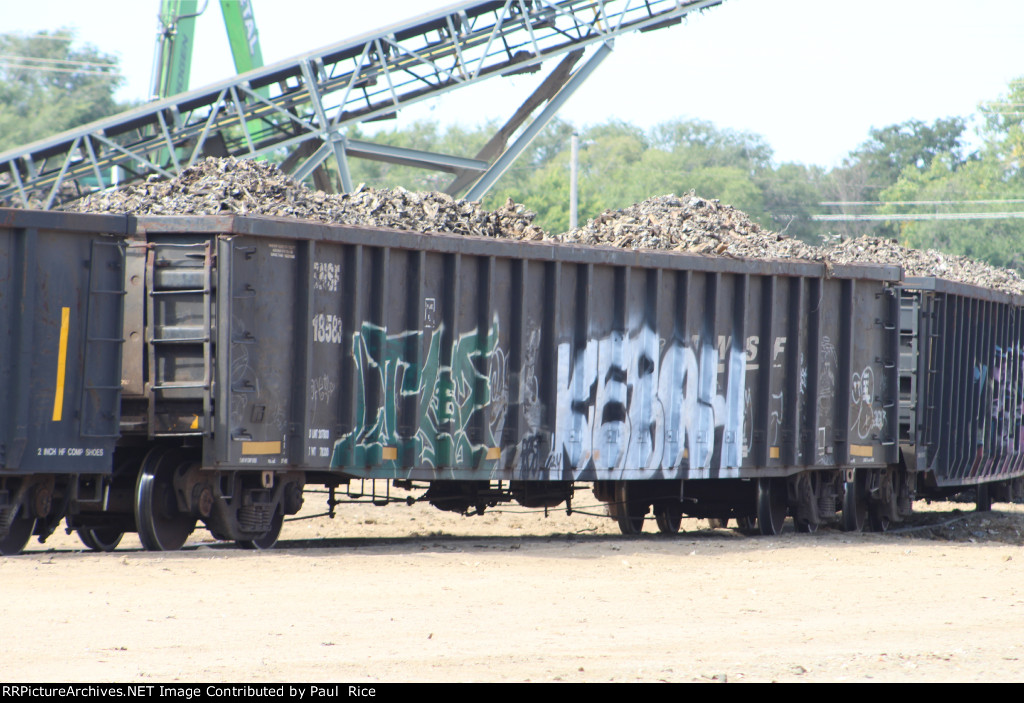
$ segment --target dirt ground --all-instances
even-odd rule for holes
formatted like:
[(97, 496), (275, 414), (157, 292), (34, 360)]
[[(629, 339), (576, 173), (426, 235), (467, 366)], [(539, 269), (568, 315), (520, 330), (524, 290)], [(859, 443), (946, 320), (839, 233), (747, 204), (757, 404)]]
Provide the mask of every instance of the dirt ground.
[[(908, 531), (852, 535), (824, 528), (814, 535), (797, 535), (789, 523), (780, 537), (744, 537), (732, 529), (710, 529), (706, 521), (684, 520), (684, 533), (670, 539), (657, 534), (652, 521), (640, 538), (627, 538), (605, 517), (509, 507), (469, 519), (422, 505), (339, 505), (337, 519), (317, 518), (287, 522), (277, 549), (264, 553), (241, 551), (198, 530), (180, 553), (145, 553), (131, 534), (114, 554), (84, 553), (77, 537), (58, 531), (44, 546), (33, 542), (25, 555), (0, 560), (0, 624), (6, 636), (3, 681), (252, 682), (279, 681), (730, 681), (1024, 681), (1024, 506), (1000, 505), (991, 513), (972, 513), (970, 503), (920, 504)], [(577, 494), (577, 509), (603, 513), (587, 492)], [(324, 510), (323, 496), (307, 495), (306, 515)]]

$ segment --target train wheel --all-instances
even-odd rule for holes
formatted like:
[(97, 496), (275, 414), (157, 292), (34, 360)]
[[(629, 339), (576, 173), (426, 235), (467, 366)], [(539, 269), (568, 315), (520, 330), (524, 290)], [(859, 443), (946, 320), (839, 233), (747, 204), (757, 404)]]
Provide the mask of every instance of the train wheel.
[(869, 502), (868, 509), (868, 526), (872, 532), (885, 532), (889, 529), (895, 508), (896, 495), (895, 490), (895, 472), (887, 470), (881, 472), (878, 476), (879, 486), (877, 492), (878, 498)]
[(678, 533), (681, 525), (682, 515), (681, 508), (677, 505), (655, 505), (654, 512), (656, 523), (660, 532), (669, 535)]
[(144, 457), (135, 492), (135, 517), (140, 540), (145, 549), (151, 551), (174, 551), (181, 547), (195, 528), (196, 516), (179, 511), (173, 483), (175, 472), (184, 464), (179, 453), (162, 448), (154, 448)]
[(863, 531), (867, 522), (868, 511), (865, 487), (865, 472), (861, 470), (854, 470), (854, 480), (845, 482), (842, 504), (842, 530), (852, 532), (859, 532)]
[(91, 529), (83, 528), (76, 530), (76, 533), (84, 545), (90, 550), (98, 552), (111, 552), (115, 550), (123, 537), (123, 532), (115, 528), (97, 528)]
[(746, 535), (758, 535), (757, 520), (756, 516), (743, 516), (737, 518), (737, 527), (740, 533)]
[(649, 506), (646, 502), (631, 497), (632, 489), (629, 488), (629, 482), (618, 481), (615, 488), (615, 500), (609, 503), (609, 514), (616, 519), (621, 532), (625, 535), (631, 535), (640, 534), (643, 530), (645, 517), (648, 511)]
[(0, 556), (12, 556), (20, 554), (30, 539), (34, 529), (36, 521), (33, 517), (15, 517), (9, 528), (7, 535), (0, 539)]
[(977, 484), (976, 493), (976, 510), (980, 512), (991, 511), (992, 507), (992, 497), (990, 484), (986, 483)]
[(794, 518), (794, 525), (797, 532), (802, 533), (813, 533), (817, 531), (819, 523), (804, 519), (798, 519)]
[(786, 480), (782, 478), (764, 478), (758, 479), (757, 490), (757, 517), (759, 529), (762, 535), (776, 535), (781, 533), (788, 509)]
[(283, 515), (279, 507), (276, 511), (269, 530), (262, 536), (253, 540), (237, 540), (238, 546), (244, 549), (259, 550), (268, 550), (273, 548), (279, 539), (283, 524)]

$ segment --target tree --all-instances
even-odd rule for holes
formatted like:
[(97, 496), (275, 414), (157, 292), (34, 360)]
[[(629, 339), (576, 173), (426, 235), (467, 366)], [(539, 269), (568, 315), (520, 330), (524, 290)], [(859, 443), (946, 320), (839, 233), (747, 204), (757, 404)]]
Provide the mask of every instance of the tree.
[[(965, 131), (968, 122), (962, 117), (939, 118), (930, 125), (919, 120), (911, 120), (881, 128), (871, 128), (869, 138), (850, 154), (841, 167), (833, 170), (825, 186), (825, 194), (831, 200), (842, 202), (872, 202), (880, 200), (883, 192), (894, 185), (907, 169), (926, 172), (939, 156), (954, 170), (975, 157), (967, 150)], [(885, 222), (852, 222), (837, 224), (835, 228), (848, 237), (864, 234), (894, 238), (898, 237), (899, 229), (894, 224)], [(857, 214), (867, 212), (862, 206), (842, 207), (843, 214)]]
[[(921, 248), (934, 248), (987, 261), (995, 265), (1021, 267), (1024, 263), (1024, 220), (998, 214), (1020, 210), (1019, 205), (1005, 201), (1024, 199), (1024, 131), (1021, 108), (1024, 104), (1024, 82), (1012, 82), (1007, 96), (981, 107), (986, 120), (981, 132), (984, 143), (979, 152), (965, 156), (959, 143), (947, 152), (935, 155), (927, 168), (905, 167), (896, 183), (882, 192), (883, 199), (898, 203), (928, 202), (927, 208), (896, 204), (886, 206), (882, 212), (929, 214), (935, 219), (904, 221), (899, 224), (899, 238), (908, 245)], [(939, 219), (945, 214), (981, 213), (987, 216), (968, 219)]]
[[(884, 192), (885, 198), (897, 201), (923, 201), (936, 204), (927, 206), (926, 210), (937, 215), (971, 212), (994, 213), (1013, 208), (999, 203), (974, 203), (970, 201), (993, 201), (1024, 198), (1024, 189), (1019, 178), (1011, 176), (1003, 162), (988, 154), (955, 169), (946, 159), (936, 159), (925, 173), (909, 169), (894, 186)], [(932, 248), (951, 253), (964, 255), (1004, 267), (1021, 267), (1024, 250), (1024, 223), (1020, 219), (1002, 217), (993, 219), (941, 219), (918, 221), (904, 221), (900, 223), (900, 241), (906, 245), (917, 248)], [(909, 212), (922, 213), (925, 208), (891, 205), (882, 210), (889, 212)]]
[[(821, 170), (788, 163), (776, 168), (772, 163), (772, 150), (760, 135), (717, 128), (707, 121), (673, 120), (647, 130), (616, 119), (579, 129), (557, 119), (540, 132), (484, 199), (485, 207), (497, 208), (510, 198), (537, 213), (536, 224), (555, 234), (567, 230), (569, 223), (570, 143), (573, 132), (580, 132), (579, 171), (579, 214), (582, 222), (608, 209), (619, 209), (657, 195), (695, 193), (738, 207), (765, 227), (812, 239), (815, 228), (809, 217), (820, 199)], [(437, 123), (417, 122), (406, 128), (377, 132), (372, 139), (380, 143), (472, 157), (495, 130), (495, 124), (471, 128), (458, 126), (440, 127)], [(416, 190), (443, 190), (452, 180), (448, 174), (352, 158), (350, 162), (353, 183), (364, 182), (378, 187), (399, 185)], [(363, 135), (355, 128), (348, 136), (358, 139)]]
[(73, 46), (74, 38), (71, 30), (64, 29), (51, 33), (44, 32), (31, 36), (0, 34), (0, 151), (8, 150), (119, 112), (127, 107), (116, 102), (113, 95), (123, 80), (119, 72), (117, 57), (101, 52), (90, 44), (77, 48)]
[[(800, 177), (820, 177), (820, 173), (789, 164), (777, 175), (771, 162), (772, 151), (760, 135), (719, 129), (707, 121), (673, 120), (646, 130), (617, 120), (581, 129), (579, 202), (581, 222), (605, 210), (621, 208), (657, 195), (694, 191), (703, 197), (714, 198), (741, 209), (765, 227), (780, 229), (790, 226), (790, 233), (808, 236), (813, 228), (807, 214), (820, 198), (816, 185), (800, 184)], [(510, 197), (538, 213), (537, 224), (552, 232), (563, 232), (568, 225), (569, 156), (568, 147), (571, 130), (564, 130), (556, 136), (566, 145), (560, 151), (549, 145), (542, 154), (556, 154), (545, 163), (529, 167), (523, 177), (501, 180), (487, 204), (493, 207)], [(800, 199), (806, 200), (793, 215), (793, 210)], [(780, 211), (769, 213), (768, 202)], [(801, 219), (794, 228), (793, 219)]]
[(822, 199), (824, 172), (821, 167), (792, 163), (785, 163), (775, 168), (761, 171), (755, 180), (761, 190), (765, 215), (761, 222), (763, 226), (812, 243), (820, 243), (821, 226), (811, 218), (821, 210), (819, 203)]
[(656, 125), (652, 131), (652, 143), (656, 148), (678, 155), (680, 162), (690, 168), (736, 167), (744, 169), (751, 175), (770, 168), (773, 151), (760, 135), (727, 129), (719, 129), (707, 121), (678, 119)]
[(943, 157), (954, 169), (965, 163), (970, 158), (964, 140), (966, 128), (966, 120), (960, 116), (936, 120), (931, 126), (917, 119), (868, 131), (870, 138), (852, 153), (852, 157), (867, 166), (869, 186), (879, 192), (895, 183), (908, 166), (926, 172), (937, 157)]

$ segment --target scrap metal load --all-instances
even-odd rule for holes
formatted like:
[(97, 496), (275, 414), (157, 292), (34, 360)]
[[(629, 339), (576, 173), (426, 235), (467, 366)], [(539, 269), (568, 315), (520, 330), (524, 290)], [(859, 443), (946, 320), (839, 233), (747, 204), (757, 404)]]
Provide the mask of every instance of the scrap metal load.
[[(510, 499), (530, 507), (570, 506), (579, 481), (587, 481), (626, 534), (641, 531), (652, 509), (660, 531), (675, 532), (684, 515), (737, 521), (741, 529), (776, 535), (789, 515), (802, 532), (836, 520), (848, 529), (884, 528), (910, 514), (913, 500), (977, 488), (979, 504), (1024, 496), (1024, 402), (1024, 297), (933, 277), (909, 279), (892, 263), (844, 263), (892, 254), (863, 240), (818, 249), (766, 231), (732, 208), (691, 195), (657, 198), (600, 217), (577, 231), (553, 237), (534, 227), (531, 215), (511, 202), (494, 213), (444, 195), (365, 189), (338, 197), (310, 191), (265, 165), (213, 159), (166, 183), (153, 182), (94, 196), (77, 206), (109, 214), (0, 210), (0, 323), (9, 331), (1, 388), (10, 402), (0, 431), (0, 554), (20, 552), (31, 533), (46, 538), (64, 519), (92, 549), (113, 549), (124, 532), (136, 531), (146, 549), (177, 550), (200, 521), (217, 537), (260, 549), (274, 545), (285, 516), (299, 512), (307, 484), (339, 489), (359, 479), (380, 480), (397, 489), (425, 488), (424, 499), (440, 508), (472, 513)], [(960, 261), (934, 258), (946, 273), (979, 275)]]
[(630, 249), (655, 249), (755, 259), (785, 259), (832, 264), (864, 263), (902, 266), (906, 276), (941, 278), (1016, 294), (1024, 294), (1024, 280), (1016, 270), (998, 268), (966, 257), (904, 247), (889, 239), (865, 236), (817, 246), (763, 228), (738, 209), (693, 194), (657, 196), (617, 211), (606, 211), (570, 233), (550, 234), (533, 224), (534, 214), (511, 201), (491, 212), (478, 203), (459, 200), (440, 192), (411, 192), (401, 188), (377, 189), (361, 186), (352, 193), (329, 194), (307, 188), (269, 163), (208, 157), (173, 180), (157, 180), (91, 195), (65, 206), (67, 211), (145, 215), (261, 215), (307, 219), (328, 223), (388, 228), (428, 233), (437, 232), (591, 245), (608, 245)]
[(258, 215), (307, 219), (326, 223), (378, 227), (421, 232), (446, 232), (478, 236), (541, 239), (545, 233), (532, 224), (533, 214), (512, 204), (492, 212), (475, 203), (455, 199), (443, 192), (419, 193), (401, 189), (375, 189), (362, 186), (352, 193), (329, 194), (307, 188), (271, 164), (246, 160), (218, 159), (210, 157), (187, 169), (177, 178), (167, 181), (152, 178), (146, 183), (90, 195), (69, 205), (69, 211), (142, 215)]

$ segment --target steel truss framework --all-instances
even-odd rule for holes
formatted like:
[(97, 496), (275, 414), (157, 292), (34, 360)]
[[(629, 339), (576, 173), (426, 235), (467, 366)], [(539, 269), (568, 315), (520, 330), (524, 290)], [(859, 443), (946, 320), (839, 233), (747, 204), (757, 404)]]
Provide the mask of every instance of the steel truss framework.
[[(117, 115), (0, 155), (0, 203), (29, 204), (47, 209), (110, 185), (115, 172), (122, 184), (156, 174), (171, 178), (206, 155), (253, 158), (283, 149), (293, 154), (286, 162), (296, 178), (305, 178), (331, 156), (337, 163), (344, 191), (351, 189), (346, 158), (353, 156), (438, 169), (456, 175), (448, 191), (457, 194), (470, 185), (466, 198), (479, 199), (608, 53), (615, 37), (626, 32), (650, 30), (678, 23), (684, 15), (720, 4), (719, 0), (504, 0), (488, 2), (463, 2), (411, 20)], [(475, 158), (463, 158), (346, 139), (345, 128), (358, 123), (388, 117), (407, 105), (497, 76), (539, 71), (542, 62), (561, 55), (561, 62)], [(595, 49), (583, 65), (576, 65), (587, 48)]]

